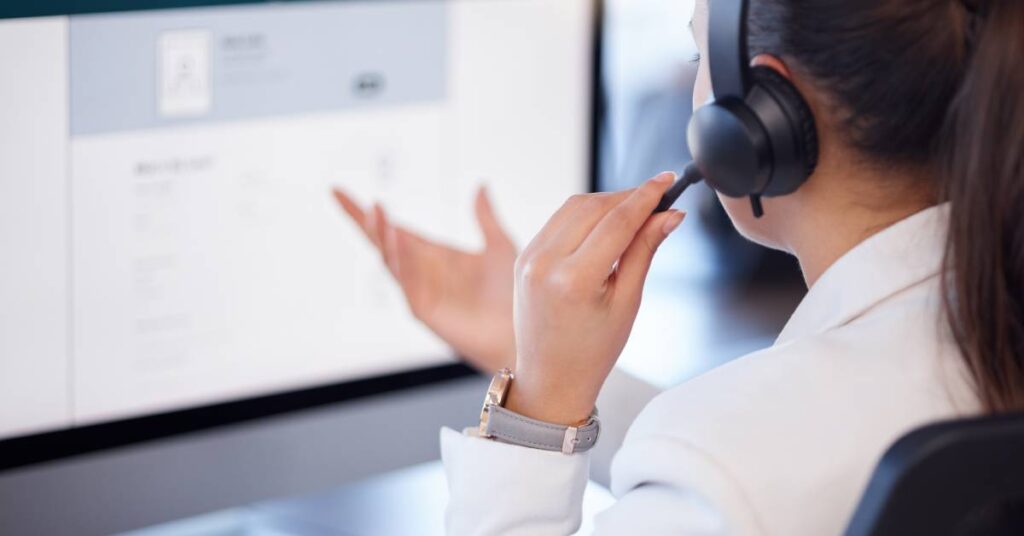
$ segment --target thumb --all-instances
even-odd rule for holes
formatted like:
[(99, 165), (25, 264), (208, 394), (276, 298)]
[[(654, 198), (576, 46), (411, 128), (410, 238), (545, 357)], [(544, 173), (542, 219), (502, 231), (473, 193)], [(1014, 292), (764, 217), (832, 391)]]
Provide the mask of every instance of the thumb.
[(686, 216), (684, 212), (676, 210), (671, 210), (664, 213), (655, 215), (648, 220), (634, 238), (620, 259), (616, 279), (616, 286), (630, 296), (639, 296), (642, 291), (652, 260), (657, 250), (667, 237), (676, 229)]
[(498, 221), (493, 207), (490, 201), (487, 188), (482, 185), (478, 190), (475, 201), (475, 208), (476, 216), (485, 240), (487, 246), (514, 246), (510, 237)]

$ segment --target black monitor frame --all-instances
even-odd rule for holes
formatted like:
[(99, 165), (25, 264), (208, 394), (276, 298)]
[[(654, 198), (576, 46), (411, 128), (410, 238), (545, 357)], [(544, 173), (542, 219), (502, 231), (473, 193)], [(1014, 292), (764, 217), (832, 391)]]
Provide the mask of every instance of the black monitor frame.
[[(465, 364), (446, 364), (351, 381), (327, 384), (301, 389), (119, 420), (16, 437), (0, 440), (0, 472), (56, 460), (257, 420), (421, 386), (449, 381), (478, 374)], [(0, 4), (0, 20), (17, 18), (218, 6), (270, 4), (260, 0), (11, 0)], [(598, 191), (599, 151), (603, 133), (605, 102), (602, 53), (604, 13), (603, 0), (592, 0), (595, 6), (593, 26), (590, 143), (591, 148), (588, 169), (590, 191)], [(286, 3), (302, 3), (316, 0), (290, 0)]]

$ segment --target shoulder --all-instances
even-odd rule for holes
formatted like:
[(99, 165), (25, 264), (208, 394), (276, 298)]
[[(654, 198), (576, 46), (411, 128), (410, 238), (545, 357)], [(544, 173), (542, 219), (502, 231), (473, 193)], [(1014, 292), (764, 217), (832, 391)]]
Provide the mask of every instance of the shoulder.
[[(637, 418), (613, 467), (613, 486), (618, 494), (659, 475), (680, 479), (679, 483), (712, 489), (721, 508), (739, 511), (770, 533), (839, 533), (879, 457), (896, 438), (917, 425), (956, 413), (956, 400), (963, 400), (963, 385), (946, 380), (960, 373), (957, 359), (942, 336), (939, 320), (911, 300), (903, 300), (840, 327), (745, 356), (656, 397)], [(833, 505), (833, 510), (816, 512), (818, 526), (810, 519), (799, 520), (784, 513), (800, 510), (808, 502)], [(691, 466), (679, 470), (681, 458)], [(701, 474), (699, 483), (691, 480)]]
[(817, 435), (805, 425), (839, 423), (844, 429), (875, 428), (889, 421), (886, 416), (895, 404), (907, 409), (891, 417), (904, 417), (966, 404), (965, 412), (975, 408), (965, 399), (962, 362), (938, 310), (927, 292), (900, 298), (844, 325), (749, 354), (656, 396), (639, 416), (630, 434), (640, 434), (660, 430), (697, 438), (715, 438), (731, 429), (744, 429), (744, 437), (755, 431), (768, 431), (763, 427), (795, 426), (802, 430), (801, 439)]

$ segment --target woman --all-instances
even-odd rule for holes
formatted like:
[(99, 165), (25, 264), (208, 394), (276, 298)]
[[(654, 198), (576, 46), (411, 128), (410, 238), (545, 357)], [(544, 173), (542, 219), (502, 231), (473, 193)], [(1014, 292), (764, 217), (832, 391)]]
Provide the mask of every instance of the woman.
[[(745, 200), (721, 198), (736, 227), (749, 239), (796, 255), (810, 290), (773, 347), (744, 357), (658, 396), (636, 419), (612, 467), (612, 490), (620, 500), (595, 520), (600, 534), (834, 534), (842, 532), (879, 456), (900, 435), (925, 422), (971, 414), (1024, 409), (1024, 229), (1017, 219), (1024, 211), (1024, 73), (1024, 3), (1017, 0), (857, 0), (753, 0), (750, 16), (753, 63), (770, 67), (791, 80), (809, 104), (818, 126), (821, 152), (817, 170), (795, 194), (764, 200), (766, 217), (754, 220)], [(511, 267), (515, 252), (481, 196), (478, 207), (488, 246), (481, 255), (457, 254), (390, 225), (379, 206), (369, 217), (342, 194), (338, 197), (378, 246), (419, 317), (484, 369), (514, 364), (516, 375), (504, 407), (532, 419), (562, 425), (585, 421), (626, 340), (638, 308), (646, 271), (658, 245), (683, 219), (679, 212), (648, 216), (673, 177), (663, 174), (630, 192), (574, 197), (557, 212)], [(578, 526), (588, 458), (513, 445), (444, 430), (442, 447), (452, 495), (447, 520), (452, 534), (570, 534)], [(706, 49), (707, 0), (698, 0), (693, 31), (702, 50)], [(444, 267), (459, 266), (462, 298), (445, 292)], [(710, 93), (707, 68), (701, 66), (693, 102), (705, 103)], [(478, 330), (459, 323), (473, 314)], [(481, 332), (503, 335), (478, 339)]]

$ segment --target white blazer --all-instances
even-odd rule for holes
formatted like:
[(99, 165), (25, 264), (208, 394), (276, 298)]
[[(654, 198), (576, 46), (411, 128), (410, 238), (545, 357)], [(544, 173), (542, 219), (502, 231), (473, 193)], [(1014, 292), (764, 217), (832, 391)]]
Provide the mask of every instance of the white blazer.
[[(941, 206), (922, 211), (865, 240), (831, 266), (812, 287), (772, 347), (743, 357), (657, 396), (637, 417), (611, 467), (611, 488), (618, 501), (595, 519), (596, 535), (660, 534), (841, 535), (880, 456), (901, 434), (930, 421), (976, 413), (981, 409), (941, 313), (939, 274), (949, 207)], [(511, 535), (571, 535), (581, 523), (581, 499), (588, 477), (589, 454), (566, 455), (494, 442), (445, 429), (440, 440), (451, 494), (447, 515), (447, 533), (460, 536)]]

